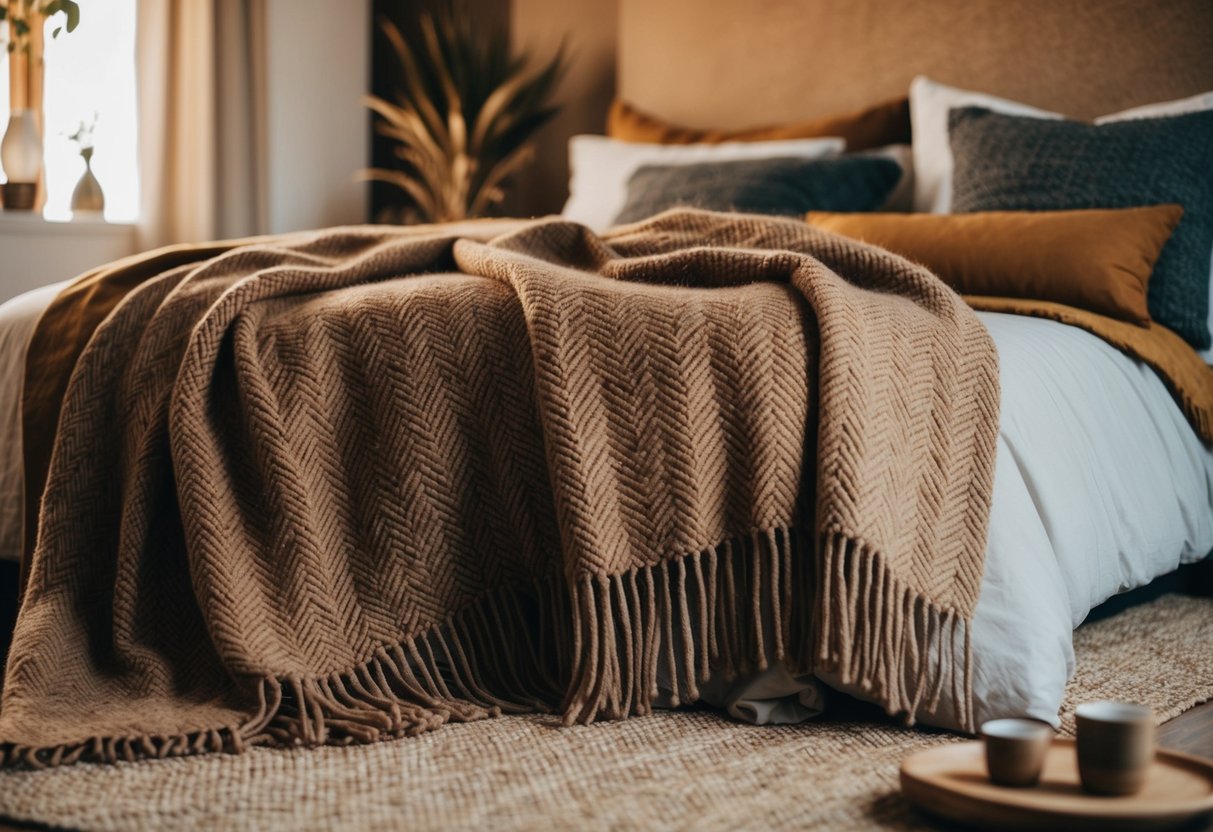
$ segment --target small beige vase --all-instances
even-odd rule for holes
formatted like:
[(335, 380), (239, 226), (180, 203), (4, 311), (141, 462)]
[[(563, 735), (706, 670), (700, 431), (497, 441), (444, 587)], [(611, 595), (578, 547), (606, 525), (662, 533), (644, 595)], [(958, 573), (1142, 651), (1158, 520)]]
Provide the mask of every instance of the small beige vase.
[(81, 153), (86, 165), (85, 170), (73, 191), (71, 201), (71, 207), (73, 215), (82, 214), (98, 214), (104, 210), (105, 200), (103, 191), (91, 168), (91, 158), (93, 154), (93, 147), (81, 149)]

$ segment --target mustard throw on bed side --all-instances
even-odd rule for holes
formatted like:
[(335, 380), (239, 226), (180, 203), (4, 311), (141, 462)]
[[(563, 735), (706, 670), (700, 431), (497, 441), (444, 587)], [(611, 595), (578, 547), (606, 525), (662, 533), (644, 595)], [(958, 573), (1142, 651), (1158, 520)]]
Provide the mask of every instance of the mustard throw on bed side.
[(967, 632), (980, 587), (998, 418), (997, 356), (972, 310), (928, 272), (890, 254), (789, 221), (680, 211), (598, 238), (578, 225), (547, 219), (494, 236), (500, 225), (338, 229), (243, 246), (141, 283), (97, 329), (78, 361), (65, 395), (34, 551), (0, 705), (0, 750), (5, 764), (34, 766), (282, 745), (373, 741), (509, 711), (562, 710), (566, 723), (647, 712), (656, 698), (659, 667), (683, 702), (712, 668), (727, 675), (782, 660), (799, 669), (823, 667), (869, 687), (890, 711), (910, 711), (949, 684), (968, 701)]

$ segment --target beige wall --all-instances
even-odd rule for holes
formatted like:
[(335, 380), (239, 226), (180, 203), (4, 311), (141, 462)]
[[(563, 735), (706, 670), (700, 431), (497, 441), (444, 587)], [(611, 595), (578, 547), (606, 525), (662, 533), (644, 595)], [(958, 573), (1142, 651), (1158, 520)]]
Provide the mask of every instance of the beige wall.
[(341, 14), (334, 14), (332, 0), (268, 0), (267, 65), (267, 172), (268, 231), (275, 233), (365, 221), (365, 185), (355, 180), (356, 173), (368, 163), (367, 115), (360, 98), (368, 88), (370, 0), (343, 0)]
[(1213, 0), (814, 0), (620, 0), (619, 87), (624, 99), (675, 124), (732, 129), (835, 115), (906, 94), (912, 76), (921, 73), (943, 82), (1000, 95), (1079, 118), (1088, 118), (1150, 102), (1181, 98), (1213, 87)]
[(515, 49), (530, 49), (540, 61), (551, 55), (566, 36), (571, 59), (568, 73), (557, 94), (563, 110), (538, 134), (536, 161), (518, 176), (508, 207), (511, 214), (540, 215), (559, 212), (567, 195), (568, 168), (567, 145), (569, 137), (578, 133), (602, 133), (606, 115), (615, 87), (615, 52), (618, 21), (618, 0), (512, 0), (510, 21), (511, 39)]

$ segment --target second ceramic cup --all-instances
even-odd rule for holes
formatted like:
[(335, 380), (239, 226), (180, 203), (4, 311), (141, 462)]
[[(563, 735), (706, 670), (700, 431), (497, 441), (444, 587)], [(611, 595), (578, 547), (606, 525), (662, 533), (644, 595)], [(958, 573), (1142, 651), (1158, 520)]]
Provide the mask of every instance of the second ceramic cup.
[(1076, 710), (1078, 764), (1083, 789), (1095, 794), (1110, 795), (1127, 795), (1137, 793), (1144, 784), (1154, 757), (1154, 721), (1152, 711), (1147, 707), (1133, 704), (1105, 701), (1080, 705)]

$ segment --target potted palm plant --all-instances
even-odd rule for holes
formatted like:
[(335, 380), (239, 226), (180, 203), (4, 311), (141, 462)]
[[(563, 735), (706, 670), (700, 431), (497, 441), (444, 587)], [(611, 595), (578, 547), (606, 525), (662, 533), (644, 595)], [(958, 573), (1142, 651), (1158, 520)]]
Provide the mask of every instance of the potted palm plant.
[(384, 19), (379, 24), (400, 65), (404, 85), (392, 101), (368, 94), (363, 101), (376, 115), (376, 131), (392, 140), (395, 166), (363, 170), (362, 179), (393, 184), (407, 195), (408, 209), (396, 219), (435, 222), (484, 216), (504, 198), (507, 180), (534, 156), (533, 135), (559, 111), (552, 96), (566, 68), (564, 45), (548, 61), (533, 69), (529, 54), (512, 55), (505, 31), (473, 29), (470, 16), (450, 9), (435, 14), (423, 12), (407, 39), (392, 21)]

